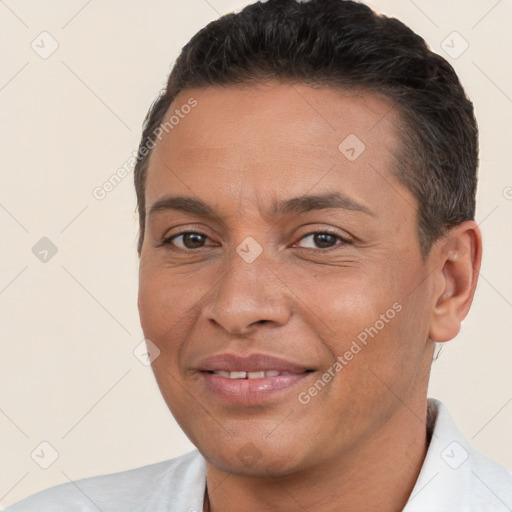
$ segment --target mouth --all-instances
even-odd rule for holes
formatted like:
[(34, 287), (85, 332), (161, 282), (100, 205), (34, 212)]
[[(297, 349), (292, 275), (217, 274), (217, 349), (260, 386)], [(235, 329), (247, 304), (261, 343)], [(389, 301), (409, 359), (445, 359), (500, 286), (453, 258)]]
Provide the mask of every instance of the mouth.
[(214, 399), (226, 403), (244, 405), (254, 405), (285, 398), (285, 394), (289, 392), (316, 370), (292, 361), (264, 354), (252, 354), (248, 356), (239, 356), (232, 354), (221, 354), (204, 359), (197, 367), (197, 371), (201, 376), (207, 391)]
[[(208, 373), (226, 378), (233, 379), (255, 379), (270, 378), (277, 377), (281, 375), (293, 375), (293, 373), (287, 372), (281, 372), (277, 370), (259, 371), (243, 371), (239, 370), (231, 371), (215, 370)], [(313, 370), (305, 370), (308, 372)]]

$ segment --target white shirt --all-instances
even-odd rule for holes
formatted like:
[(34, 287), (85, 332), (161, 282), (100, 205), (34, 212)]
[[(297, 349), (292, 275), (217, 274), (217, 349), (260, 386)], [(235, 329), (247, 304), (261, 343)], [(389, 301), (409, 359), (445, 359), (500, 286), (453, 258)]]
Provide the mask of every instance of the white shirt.
[[(56, 486), (37, 493), (8, 508), (8, 512), (202, 512), (206, 479), (205, 459), (195, 450), (179, 457), (126, 471), (86, 478)], [(432, 415), (427, 426), (431, 439), (425, 460), (414, 488), (403, 512), (512, 512), (512, 472), (489, 459), (470, 447), (457, 428), (445, 406), (437, 399), (429, 399), (428, 404)]]

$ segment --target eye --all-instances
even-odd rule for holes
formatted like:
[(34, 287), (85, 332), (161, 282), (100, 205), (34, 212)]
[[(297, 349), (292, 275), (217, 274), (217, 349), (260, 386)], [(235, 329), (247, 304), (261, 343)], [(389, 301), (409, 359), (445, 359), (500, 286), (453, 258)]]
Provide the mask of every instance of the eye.
[[(304, 236), (300, 239), (301, 241), (305, 240), (310, 239), (310, 245), (302, 248), (315, 250), (320, 249), (329, 249), (334, 247), (337, 245), (342, 245), (349, 244), (352, 242), (336, 233), (329, 231), (318, 231), (310, 233)], [(340, 244), (336, 244), (337, 240), (341, 242)], [(316, 244), (317, 247), (313, 246)]]
[[(325, 230), (309, 233), (303, 236), (300, 241), (310, 239), (309, 246), (302, 246), (302, 248), (316, 250), (333, 248), (337, 245), (351, 244), (351, 241), (334, 232)], [(170, 245), (183, 250), (189, 250), (200, 249), (204, 247), (206, 240), (209, 240), (209, 237), (200, 232), (192, 231), (187, 231), (176, 234), (163, 240), (161, 246)]]
[[(193, 231), (189, 231), (176, 234), (166, 239), (162, 243), (162, 245), (174, 245), (181, 249), (185, 250), (194, 249), (199, 249), (203, 247), (205, 240), (209, 240), (207, 236), (199, 232)], [(175, 242), (179, 240), (179, 243)]]

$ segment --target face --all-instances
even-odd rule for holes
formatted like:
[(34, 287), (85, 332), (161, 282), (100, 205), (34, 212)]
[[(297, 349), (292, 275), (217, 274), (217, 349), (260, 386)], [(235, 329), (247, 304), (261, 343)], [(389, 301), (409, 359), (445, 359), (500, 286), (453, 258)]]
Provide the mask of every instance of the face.
[(390, 100), (368, 93), (355, 93), (270, 82), (256, 87), (233, 87), (182, 91), (166, 117), (187, 103), (196, 105), (160, 140), (151, 155), (145, 194), (147, 216), (140, 263), (139, 311), (144, 334), (161, 352), (151, 365), (164, 398), (183, 430), (211, 464), (239, 474), (287, 474), (324, 463), (362, 445), (402, 409), (402, 401), (413, 406), (425, 395), (432, 348), (428, 338), (433, 289), (426, 262), (422, 259), (417, 232), (417, 203), (413, 195), (392, 175), (400, 120)]

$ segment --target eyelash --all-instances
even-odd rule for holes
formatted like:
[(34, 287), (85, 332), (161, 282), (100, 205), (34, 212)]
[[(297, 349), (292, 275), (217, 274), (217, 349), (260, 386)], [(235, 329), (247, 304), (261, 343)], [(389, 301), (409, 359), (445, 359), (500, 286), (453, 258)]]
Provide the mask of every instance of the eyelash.
[[(309, 236), (319, 234), (327, 234), (336, 238), (341, 242), (341, 244), (326, 248), (320, 248), (316, 249), (307, 247), (301, 249), (308, 251), (321, 251), (325, 252), (327, 251), (334, 250), (340, 246), (349, 244), (353, 243), (348, 239), (341, 236), (337, 233), (328, 229), (324, 229), (307, 233), (300, 238), (299, 241)], [(195, 234), (199, 235), (208, 239), (209, 237), (203, 233), (193, 230), (188, 230), (173, 235), (163, 240), (159, 246), (159, 247), (166, 246), (171, 246), (175, 250), (188, 252), (189, 251), (198, 251), (205, 248), (201, 247), (196, 249), (185, 249), (177, 247), (172, 246), (172, 242), (174, 239), (187, 234)]]

